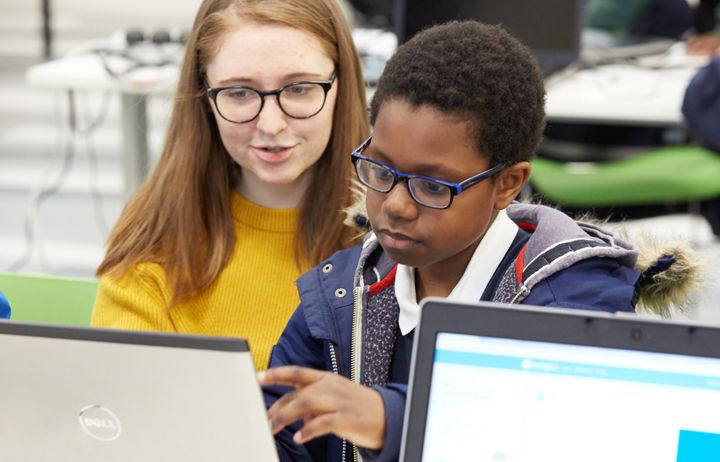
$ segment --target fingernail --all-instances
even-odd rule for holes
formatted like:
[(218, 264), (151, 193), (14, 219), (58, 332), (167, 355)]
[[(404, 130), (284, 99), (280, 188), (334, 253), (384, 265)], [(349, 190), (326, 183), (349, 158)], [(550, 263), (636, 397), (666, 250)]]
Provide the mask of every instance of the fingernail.
[(298, 444), (302, 444), (302, 435), (301, 431), (297, 431), (293, 436), (293, 441)]
[(263, 382), (264, 381), (266, 377), (266, 373), (263, 371), (259, 372), (257, 372), (257, 379), (259, 382)]

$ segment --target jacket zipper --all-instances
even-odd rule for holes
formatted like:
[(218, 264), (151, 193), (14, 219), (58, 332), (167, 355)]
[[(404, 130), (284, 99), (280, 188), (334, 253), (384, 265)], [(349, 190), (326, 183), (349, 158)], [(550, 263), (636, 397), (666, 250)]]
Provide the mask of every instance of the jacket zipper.
[[(363, 288), (362, 286), (353, 288), (354, 308), (352, 332), (351, 363), (351, 374), (350, 378), (352, 382), (360, 384), (360, 367), (362, 347), (361, 345), (362, 319), (362, 312), (363, 308), (361, 300)], [(353, 462), (362, 462), (362, 459), (356, 446), (352, 445), (353, 455)], [(345, 461), (344, 453), (342, 461)]]
[(339, 367), (337, 359), (337, 357), (334, 344), (329, 342), (328, 344), (329, 346), (329, 350), (331, 361), (332, 372), (337, 375), (339, 375)]
[(362, 291), (362, 287), (356, 287), (354, 290), (354, 309), (352, 331), (351, 365), (351, 372), (350, 379), (355, 383), (360, 383), (360, 361), (361, 349), (360, 340), (362, 327), (361, 323), (362, 315), (361, 311), (363, 307), (361, 303)]
[[(339, 375), (339, 368), (336, 351), (335, 350), (335, 345), (332, 343), (328, 343), (329, 347), (329, 352), (331, 361), (331, 365), (333, 374)], [(346, 458), (346, 454), (347, 440), (343, 438), (342, 443), (342, 448), (341, 461), (345, 462)]]
[(512, 304), (518, 303), (518, 300), (523, 296), (529, 293), (530, 292), (525, 285), (522, 285), (519, 290), (515, 295), (510, 301), (509, 303)]

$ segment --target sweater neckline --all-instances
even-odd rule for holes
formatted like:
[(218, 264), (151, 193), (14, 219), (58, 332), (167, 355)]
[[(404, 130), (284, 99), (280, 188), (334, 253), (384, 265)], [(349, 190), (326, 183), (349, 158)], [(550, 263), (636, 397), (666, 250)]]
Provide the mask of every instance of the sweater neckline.
[(233, 191), (232, 198), (232, 212), (233, 220), (245, 226), (256, 229), (279, 233), (296, 233), (299, 221), (299, 208), (277, 209), (270, 208), (258, 205), (245, 198), (239, 193)]

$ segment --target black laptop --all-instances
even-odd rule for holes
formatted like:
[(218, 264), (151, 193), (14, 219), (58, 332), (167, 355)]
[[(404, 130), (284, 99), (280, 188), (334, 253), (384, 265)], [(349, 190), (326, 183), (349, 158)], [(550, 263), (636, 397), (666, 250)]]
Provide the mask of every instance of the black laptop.
[(577, 60), (580, 50), (584, 8), (583, 0), (456, 0), (394, 0), (393, 27), (401, 45), (419, 31), (432, 25), (452, 20), (474, 19), (489, 24), (501, 24), (531, 49), (545, 74), (550, 75)]
[(414, 348), (401, 455), (401, 461), (608, 462), (699, 462), (720, 461), (720, 327), (575, 310), (548, 309), (487, 303), (461, 304), (434, 299), (424, 302)]

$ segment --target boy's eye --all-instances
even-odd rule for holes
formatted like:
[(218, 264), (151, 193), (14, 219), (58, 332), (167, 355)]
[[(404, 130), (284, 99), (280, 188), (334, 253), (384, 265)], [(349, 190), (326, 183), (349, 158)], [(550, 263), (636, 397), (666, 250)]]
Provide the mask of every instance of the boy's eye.
[(370, 169), (373, 177), (377, 180), (381, 182), (391, 182), (393, 179), (393, 175), (391, 171), (381, 166), (373, 164), (369, 164), (371, 165)]
[(417, 180), (415, 186), (417, 192), (429, 196), (443, 196), (447, 195), (448, 191), (447, 186), (432, 181), (424, 180)]

